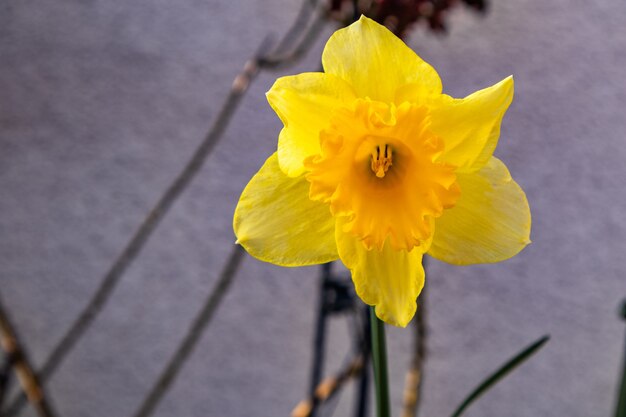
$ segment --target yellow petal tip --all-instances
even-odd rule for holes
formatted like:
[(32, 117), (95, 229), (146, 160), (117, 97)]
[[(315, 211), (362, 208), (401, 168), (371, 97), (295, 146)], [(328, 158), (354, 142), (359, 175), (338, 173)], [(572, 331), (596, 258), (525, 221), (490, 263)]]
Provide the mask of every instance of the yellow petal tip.
[(402, 314), (401, 312), (391, 313), (383, 309), (376, 308), (375, 311), (378, 318), (386, 323), (397, 327), (406, 328), (414, 316), (416, 311), (416, 306), (409, 311), (405, 312), (407, 314)]

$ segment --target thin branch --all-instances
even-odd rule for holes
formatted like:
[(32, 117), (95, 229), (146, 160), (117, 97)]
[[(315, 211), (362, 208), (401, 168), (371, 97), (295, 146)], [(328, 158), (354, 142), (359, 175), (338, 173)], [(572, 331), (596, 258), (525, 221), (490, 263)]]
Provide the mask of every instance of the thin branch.
[(291, 417), (309, 417), (315, 405), (318, 406), (327, 401), (340, 390), (348, 380), (359, 375), (363, 370), (364, 359), (362, 355), (358, 355), (343, 369), (339, 371), (336, 375), (329, 377), (320, 382), (316, 388), (313, 397), (302, 401), (292, 410)]
[(303, 27), (306, 27), (307, 23), (311, 17), (311, 13), (316, 9), (318, 0), (308, 0), (303, 1), (296, 17), (289, 29), (285, 33), (274, 49), (277, 51), (284, 51), (292, 48), (293, 45), (297, 43), (303, 31)]
[[(134, 417), (147, 417), (151, 415), (177, 375), (198, 341), (204, 329), (209, 322), (215, 309), (225, 294), (237, 269), (244, 251), (239, 245), (233, 251), (217, 286), (210, 295), (205, 305), (193, 324), (188, 334), (143, 402)], [(288, 54), (273, 56), (258, 54), (256, 58), (248, 63), (246, 68), (254, 68), (254, 74), (244, 72), (237, 77), (233, 84), (233, 89), (239, 88), (243, 90), (248, 87), (253, 76), (260, 68), (274, 68), (294, 62), (306, 51), (321, 29), (318, 17), (302, 38), (301, 43)], [(293, 33), (299, 26), (298, 21), (302, 20), (307, 8), (303, 5), (302, 11), (297, 17), (296, 22), (278, 45), (284, 47), (290, 44), (284, 40), (292, 37)]]
[[(40, 380), (45, 383), (68, 354), (102, 309), (126, 270), (139, 254), (148, 239), (175, 201), (187, 187), (191, 181), (200, 169), (220, 138), (244, 94), (252, 81), (258, 73), (258, 57), (269, 47), (267, 37), (263, 42), (255, 58), (247, 62), (243, 70), (234, 80), (231, 91), (210, 130), (185, 167), (168, 188), (146, 217), (125, 248), (116, 260), (105, 276), (93, 297), (50, 354), (39, 373)], [(6, 412), (7, 417), (15, 415), (23, 405), (26, 398), (21, 395), (11, 403)]]
[[(115, 261), (101, 282), (93, 297), (49, 355), (39, 373), (39, 379), (43, 384), (47, 381), (91, 324), (104, 306), (124, 273), (138, 255), (148, 239), (174, 202), (186, 188), (200, 169), (222, 135), (241, 99), (260, 69), (281, 67), (296, 62), (309, 47), (321, 29), (322, 20), (319, 15), (301, 38), (301, 42), (289, 53), (278, 52), (272, 55), (265, 55), (269, 46), (266, 39), (253, 59), (247, 62), (242, 72), (235, 79), (230, 93), (210, 130), (185, 167), (168, 188), (144, 220), (125, 248)], [(6, 417), (11, 417), (18, 413), (27, 398), (21, 393), (9, 406), (5, 412)], [(298, 26), (294, 25), (288, 32), (290, 39)], [(305, 11), (296, 18), (296, 23), (302, 21)], [(279, 45), (290, 45), (290, 41), (282, 40)], [(303, 0), (313, 6), (315, 2), (311, 0)]]
[(152, 414), (163, 397), (178, 374), (185, 362), (189, 357), (207, 325), (211, 320), (215, 311), (230, 285), (237, 270), (243, 256), (244, 252), (241, 246), (235, 245), (227, 262), (214, 289), (210, 294), (200, 312), (193, 322), (186, 336), (141, 405), (134, 417), (147, 417)]
[(307, 30), (301, 38), (299, 44), (290, 51), (286, 52), (276, 52), (261, 58), (259, 61), (259, 67), (266, 69), (280, 69), (291, 65), (299, 60), (310, 48), (313, 42), (314, 42), (326, 23), (326, 13), (325, 9), (321, 9), (315, 16), (312, 22), (309, 26)]
[(405, 382), (402, 417), (417, 417), (421, 398), (424, 362), (426, 357), (426, 340), (427, 336), (426, 317), (427, 312), (426, 307), (426, 292), (424, 288), (418, 300), (418, 306), (413, 324), (415, 332), (414, 340), (415, 346), (409, 370), (407, 372)]
[(20, 384), (28, 400), (40, 417), (52, 417), (56, 414), (45, 397), (43, 389), (34, 372), (30, 361), (23, 344), (20, 342), (1, 299), (0, 300), (0, 345), (12, 362)]

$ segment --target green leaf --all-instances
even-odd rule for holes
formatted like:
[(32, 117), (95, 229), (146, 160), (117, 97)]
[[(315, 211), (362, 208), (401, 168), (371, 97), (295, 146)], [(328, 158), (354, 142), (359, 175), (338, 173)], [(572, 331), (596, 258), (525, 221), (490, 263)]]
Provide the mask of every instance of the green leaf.
[(458, 417), (464, 412), (466, 408), (505, 376), (535, 353), (549, 340), (550, 336), (549, 335), (545, 335), (524, 349), (514, 357), (508, 361), (476, 387), (457, 408), (451, 417)]

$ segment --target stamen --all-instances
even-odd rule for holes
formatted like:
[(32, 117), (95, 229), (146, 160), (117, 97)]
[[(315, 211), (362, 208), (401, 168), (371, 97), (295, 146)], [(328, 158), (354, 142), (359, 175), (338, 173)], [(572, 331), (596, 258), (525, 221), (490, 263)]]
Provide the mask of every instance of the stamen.
[(392, 151), (391, 147), (385, 144), (384, 152), (381, 158), (381, 151), (380, 146), (376, 146), (376, 153), (372, 152), (371, 165), (372, 170), (378, 178), (383, 178), (391, 165), (392, 165)]

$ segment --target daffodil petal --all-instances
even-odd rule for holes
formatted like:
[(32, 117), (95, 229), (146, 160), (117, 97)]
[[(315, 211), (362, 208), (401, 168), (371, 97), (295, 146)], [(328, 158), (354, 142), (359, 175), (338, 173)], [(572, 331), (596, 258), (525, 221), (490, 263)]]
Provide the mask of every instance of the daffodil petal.
[(458, 167), (458, 172), (474, 172), (483, 167), (491, 157), (499, 139), (501, 121), (512, 100), (514, 92), (514, 82), (511, 76), (494, 85), (476, 92), (462, 99), (456, 99), (443, 95), (439, 104), (433, 107), (431, 113), (431, 130), (443, 139), (445, 144), (445, 151), (439, 161), (450, 163)]
[(440, 94), (442, 89), (441, 81), (436, 71), (407, 46), (396, 36), (383, 26), (366, 17), (362, 16), (359, 20), (346, 28), (336, 31), (328, 41), (322, 55), (322, 61), (325, 72), (339, 77), (351, 84), (359, 96), (385, 102), (393, 102), (398, 88), (405, 84), (412, 83), (419, 83), (423, 88), (419, 91)]
[(331, 114), (339, 107), (349, 105), (356, 98), (350, 85), (341, 79), (332, 75), (321, 73), (304, 73), (298, 75), (279, 78), (267, 94), (267, 99), (285, 126), (279, 135), (278, 148), (278, 156), (280, 167), (288, 176), (294, 177), (304, 173), (303, 161), (306, 157), (319, 153), (320, 149), (319, 140), (319, 131), (328, 127)]
[(327, 205), (309, 200), (309, 184), (303, 176), (292, 178), (286, 176), (279, 168), (276, 152), (274, 153), (247, 185), (241, 196), (234, 214), (233, 226), (237, 240), (251, 255), (261, 260), (284, 266), (302, 266), (328, 262), (338, 258), (334, 234), (335, 222), (331, 215)]
[(376, 306), (375, 310), (378, 317), (382, 320), (395, 326), (406, 327), (416, 312), (416, 300), (424, 285), (425, 274), (422, 264), (422, 253), (418, 246), (409, 252), (405, 250), (394, 250), (388, 242), (384, 245), (382, 250), (374, 249), (368, 251), (359, 239), (348, 233), (344, 232), (343, 227), (346, 222), (338, 218), (336, 233), (337, 245), (340, 258), (346, 267), (350, 269), (357, 294), (365, 303)]
[(479, 263), (493, 263), (505, 260), (517, 254), (530, 242), (531, 217), (528, 203), (525, 194), (519, 186), (511, 177), (505, 165), (493, 156), (479, 172), (458, 175), (457, 179), (461, 189), (461, 196), (454, 207), (444, 211), (443, 215), (436, 220), (434, 238), (428, 253), (438, 259), (452, 264), (463, 265)]

